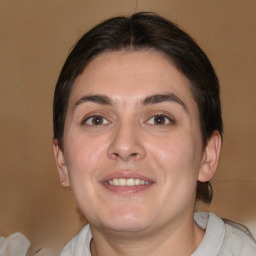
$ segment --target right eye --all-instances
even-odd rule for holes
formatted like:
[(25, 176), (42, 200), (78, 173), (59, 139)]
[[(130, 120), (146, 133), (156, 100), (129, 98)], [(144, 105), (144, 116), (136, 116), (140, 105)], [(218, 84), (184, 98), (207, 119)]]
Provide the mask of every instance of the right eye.
[(94, 116), (90, 116), (86, 118), (83, 122), (85, 124), (90, 126), (94, 126), (105, 125), (110, 123), (107, 119), (100, 115), (92, 115)]

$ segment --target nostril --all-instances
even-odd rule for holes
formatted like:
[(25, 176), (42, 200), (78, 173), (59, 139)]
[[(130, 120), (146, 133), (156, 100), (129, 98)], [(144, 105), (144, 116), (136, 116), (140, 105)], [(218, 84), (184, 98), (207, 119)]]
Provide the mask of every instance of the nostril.
[(116, 158), (120, 155), (117, 153), (112, 153), (112, 155), (115, 159)]
[(137, 153), (132, 153), (127, 155), (127, 157), (125, 157), (125, 156), (121, 154), (121, 155), (117, 153), (112, 153), (111, 155), (113, 159), (124, 158), (122, 159), (127, 158), (127, 161), (129, 159), (133, 159), (137, 158), (139, 154)]

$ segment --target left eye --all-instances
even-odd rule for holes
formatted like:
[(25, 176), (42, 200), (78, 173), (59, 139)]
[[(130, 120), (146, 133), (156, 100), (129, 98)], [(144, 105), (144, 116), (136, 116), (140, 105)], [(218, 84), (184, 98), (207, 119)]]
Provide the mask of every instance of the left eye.
[(87, 118), (84, 122), (85, 124), (93, 126), (102, 125), (108, 124), (110, 122), (102, 116), (100, 115), (93, 115), (95, 116), (91, 116)]
[(156, 115), (152, 117), (146, 122), (153, 125), (164, 125), (172, 123), (172, 121), (168, 116), (162, 115)]

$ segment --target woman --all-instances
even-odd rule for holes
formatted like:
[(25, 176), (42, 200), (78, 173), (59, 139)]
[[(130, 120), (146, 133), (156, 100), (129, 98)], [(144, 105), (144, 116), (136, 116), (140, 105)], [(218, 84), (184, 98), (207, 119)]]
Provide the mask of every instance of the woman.
[(214, 214), (199, 213), (194, 215), (194, 207), (196, 198), (211, 203), (212, 189), (209, 182), (215, 174), (221, 149), (222, 131), (222, 123), (218, 79), (207, 57), (190, 37), (170, 22), (158, 16), (146, 13), (138, 13), (129, 18), (119, 17), (107, 20), (86, 33), (78, 42), (65, 62), (56, 86), (54, 101), (54, 137), (53, 144), (60, 181), (63, 187), (71, 186), (78, 205), (89, 223), (63, 250), (60, 256), (71, 255), (79, 256), (86, 255), (185, 255), (256, 255), (256, 245), (252, 238), (243, 230), (231, 224), (226, 224)]

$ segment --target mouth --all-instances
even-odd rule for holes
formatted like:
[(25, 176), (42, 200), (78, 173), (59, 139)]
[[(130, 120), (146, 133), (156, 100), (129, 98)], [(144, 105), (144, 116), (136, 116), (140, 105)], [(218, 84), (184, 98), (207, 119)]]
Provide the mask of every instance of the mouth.
[(134, 173), (128, 173), (124, 172), (122, 173), (118, 172), (120, 173), (114, 173), (107, 176), (103, 179), (101, 183), (105, 186), (104, 187), (113, 192), (117, 194), (124, 195), (134, 194), (142, 191), (147, 189), (152, 186), (155, 182), (149, 178), (146, 177), (142, 175)]
[(116, 186), (135, 186), (146, 185), (150, 185), (151, 183), (151, 182), (143, 180), (144, 179), (131, 178), (127, 179), (121, 178), (115, 178), (111, 180), (110, 180), (104, 183), (106, 184)]

